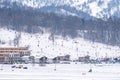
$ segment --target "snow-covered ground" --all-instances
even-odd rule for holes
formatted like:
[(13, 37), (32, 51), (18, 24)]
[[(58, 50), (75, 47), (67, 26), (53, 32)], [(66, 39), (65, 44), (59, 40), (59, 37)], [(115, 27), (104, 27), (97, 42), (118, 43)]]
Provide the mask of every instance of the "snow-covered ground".
[[(0, 70), (0, 80), (4, 80), (2, 79), (8, 80), (6, 79), (11, 80), (9, 79), (16, 80), (120, 80), (120, 64), (95, 64), (97, 65), (91, 64), (83, 64), (79, 63), (75, 64), (76, 63), (73, 63), (69, 64), (56, 64), (56, 71), (54, 71), (55, 68), (55, 64), (47, 64), (47, 65), (43, 67), (38, 65), (39, 64), (35, 64), (34, 66), (31, 64), (25, 64), (23, 65), (28, 67), (28, 69), (21, 69), (15, 68), (11, 68), (12, 65), (8, 65), (4, 64), (5, 65), (0, 65), (0, 68), (1, 66), (3, 70)], [(93, 72), (89, 72), (87, 71), (91, 68), (92, 68)], [(18, 64), (15, 65), (18, 66)], [(15, 71), (12, 71), (13, 70)]]
[(106, 45), (101, 43), (93, 42), (95, 43), (85, 40), (84, 39), (79, 37), (79, 38), (72, 39), (68, 37), (64, 38), (60, 36), (55, 36), (54, 39), (55, 37), (54, 43), (51, 39), (50, 41), (51, 36), (50, 38), (50, 33), (46, 32), (43, 34), (39, 33), (35, 34), (31, 34), (23, 32), (19, 33), (15, 31), (1, 28), (0, 31), (0, 41), (5, 43), (0, 44), (0, 47), (14, 47), (14, 41), (16, 38), (16, 37), (20, 36), (19, 41), (19, 47), (24, 47), (29, 46), (29, 49), (32, 50), (32, 55), (39, 57), (39, 56), (43, 56), (43, 55), (48, 57), (51, 58), (55, 57), (59, 55), (63, 56), (67, 54), (71, 55), (71, 59), (78, 59), (78, 57), (82, 57), (88, 55), (90, 55), (91, 58), (103, 58), (107, 56), (108, 57), (119, 57), (120, 55), (120, 48), (118, 46), (114, 46)]

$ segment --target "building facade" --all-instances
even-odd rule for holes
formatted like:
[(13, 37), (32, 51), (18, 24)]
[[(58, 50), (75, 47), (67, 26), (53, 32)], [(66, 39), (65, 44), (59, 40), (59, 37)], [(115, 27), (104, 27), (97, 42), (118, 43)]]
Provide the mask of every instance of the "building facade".
[(19, 47), (17, 48), (0, 48), (0, 63), (2, 64), (6, 64), (19, 63), (23, 61), (22, 58), (24, 56), (30, 56), (31, 51), (29, 50), (27, 49), (29, 48), (23, 47)]

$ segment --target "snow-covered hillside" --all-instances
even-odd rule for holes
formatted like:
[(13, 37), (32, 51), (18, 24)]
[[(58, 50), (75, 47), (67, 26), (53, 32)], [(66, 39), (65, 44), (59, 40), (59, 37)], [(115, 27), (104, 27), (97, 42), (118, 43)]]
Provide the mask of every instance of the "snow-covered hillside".
[(55, 39), (51, 40), (50, 34), (46, 32), (47, 33), (41, 34), (42, 33), (32, 34), (25, 33), (23, 32), (19, 33), (15, 31), (1, 28), (0, 31), (0, 47), (12, 47), (16, 46), (17, 47), (15, 44), (16, 38), (19, 34), (19, 40), (16, 41), (20, 43), (16, 45), (19, 45), (19, 47), (29, 47), (32, 51), (32, 55), (39, 56), (44, 55), (50, 57), (54, 57), (59, 55), (63, 55), (70, 54), (72, 59), (76, 59), (78, 56), (82, 56), (89, 55), (92, 57), (90, 58), (107, 57), (105, 56), (109, 57), (113, 57), (120, 56), (120, 48), (116, 46), (111, 46), (95, 42), (96, 43), (93, 43), (89, 41), (87, 41), (82, 38), (78, 38), (72, 39), (68, 37), (64, 38), (60, 36), (54, 36), (54, 38)]
[[(17, 2), (17, 5), (22, 6), (20, 5), (34, 8), (39, 8), (39, 9), (43, 8), (41, 9), (45, 8), (45, 10), (49, 10), (54, 9), (51, 11), (58, 13), (60, 13), (69, 14), (69, 13), (74, 15), (78, 15), (80, 14), (79, 10), (80, 11), (84, 12), (90, 15), (95, 17), (100, 18), (106, 19), (112, 16), (120, 17), (120, 0), (1, 0), (0, 3), (5, 3), (3, 4), (8, 5), (9, 1), (10, 1), (11, 6), (13, 4), (11, 3)], [(3, 6), (2, 4), (1, 6)], [(77, 11), (74, 11), (75, 10)]]

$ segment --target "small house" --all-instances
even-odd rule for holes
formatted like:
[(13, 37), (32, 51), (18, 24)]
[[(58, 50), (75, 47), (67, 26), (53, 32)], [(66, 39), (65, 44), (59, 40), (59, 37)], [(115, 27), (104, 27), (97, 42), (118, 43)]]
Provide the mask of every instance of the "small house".
[(87, 56), (81, 57), (78, 58), (78, 61), (81, 62), (89, 62), (90, 60), (90, 56), (88, 54)]

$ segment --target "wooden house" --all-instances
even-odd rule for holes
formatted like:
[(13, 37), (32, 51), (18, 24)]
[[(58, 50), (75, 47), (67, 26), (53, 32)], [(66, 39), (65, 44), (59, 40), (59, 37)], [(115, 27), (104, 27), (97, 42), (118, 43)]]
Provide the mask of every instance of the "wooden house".
[(58, 56), (60, 61), (70, 61), (70, 55), (66, 55), (64, 56)]
[(90, 56), (88, 54), (87, 56), (81, 57), (78, 58), (78, 61), (81, 62), (89, 62), (90, 60)]
[(56, 63), (60, 63), (62, 61), (63, 63), (63, 61), (67, 62), (65, 61), (70, 61), (70, 55), (67, 55), (63, 56), (58, 56), (54, 58), (53, 57), (53, 62)]

